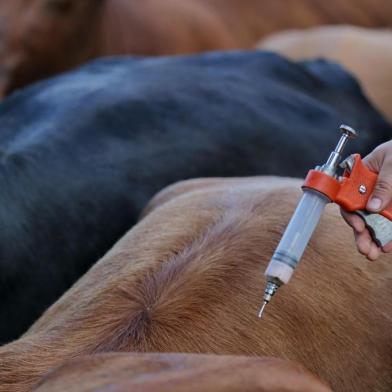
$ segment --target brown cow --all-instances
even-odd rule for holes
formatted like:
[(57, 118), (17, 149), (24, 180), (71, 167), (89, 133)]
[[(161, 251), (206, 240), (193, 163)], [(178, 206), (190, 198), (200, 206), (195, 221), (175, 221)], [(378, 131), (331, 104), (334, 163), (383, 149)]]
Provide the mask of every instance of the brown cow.
[(130, 54), (156, 55), (186, 53), (217, 49), (250, 48), (264, 35), (282, 29), (308, 27), (322, 24), (339, 23), (349, 23), (367, 26), (390, 26), (392, 19), (392, 3), (388, 0), (357, 0), (355, 4), (334, 0), (326, 1), (320, 0), (250, 0), (72, 0), (0, 0), (0, 96), (29, 83), (74, 67), (96, 57), (109, 55)]
[(392, 75), (390, 71), (392, 67), (392, 32), (388, 30), (379, 30), (359, 28), (350, 26), (332, 27), (323, 27), (306, 30), (294, 30), (276, 34), (269, 37), (259, 44), (259, 48), (275, 51), (297, 60), (321, 57), (341, 63), (359, 79), (367, 95), (373, 102), (388, 118), (392, 121)]
[(270, 358), (223, 356), (192, 354), (124, 354), (114, 353), (89, 356), (74, 360), (64, 365), (52, 372), (42, 380), (34, 391), (39, 392), (85, 392), (89, 391), (112, 392), (128, 391), (137, 392), (288, 392), (330, 392), (332, 391), (302, 367), (291, 362)]
[(257, 177), (256, 178), (195, 180), (176, 185), (158, 195), (147, 210), (145, 217), (82, 278), (36, 322), (22, 338), (0, 349), (0, 391), (26, 391), (50, 369), (68, 360), (82, 355), (115, 351), (144, 352), (172, 352), (281, 357), (301, 363), (316, 375), (330, 383), (335, 391), (354, 392), (387, 392), (392, 390), (392, 331), (390, 327), (392, 310), (392, 267), (390, 256), (384, 255), (377, 263), (369, 263), (356, 251), (351, 230), (343, 221), (337, 208), (329, 205), (290, 285), (280, 289), (261, 321), (257, 316), (264, 285), (263, 273), (301, 194), (299, 180)]

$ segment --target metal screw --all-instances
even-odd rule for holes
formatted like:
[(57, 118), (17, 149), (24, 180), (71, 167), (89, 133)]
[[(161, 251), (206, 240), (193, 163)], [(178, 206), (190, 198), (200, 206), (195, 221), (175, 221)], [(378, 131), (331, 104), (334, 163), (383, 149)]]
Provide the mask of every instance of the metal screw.
[(359, 193), (361, 194), (365, 194), (367, 191), (367, 189), (365, 185), (360, 185), (359, 188)]

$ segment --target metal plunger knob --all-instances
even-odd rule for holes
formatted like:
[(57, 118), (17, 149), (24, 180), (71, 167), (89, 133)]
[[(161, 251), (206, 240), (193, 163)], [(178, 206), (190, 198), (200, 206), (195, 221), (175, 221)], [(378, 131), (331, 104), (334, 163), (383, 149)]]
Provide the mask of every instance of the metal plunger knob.
[(342, 133), (347, 135), (349, 137), (347, 138), (353, 139), (357, 138), (359, 136), (357, 131), (351, 127), (347, 125), (343, 124), (340, 127), (340, 129)]
[(346, 144), (349, 139), (354, 139), (358, 137), (358, 132), (349, 126), (347, 125), (342, 124), (340, 127), (340, 131), (342, 132), (342, 135), (335, 149), (335, 153), (341, 154)]
[(334, 150), (329, 157), (325, 165), (322, 166), (321, 171), (331, 176), (335, 176), (338, 165), (341, 160), (343, 151), (349, 139), (354, 139), (358, 136), (358, 132), (352, 128), (346, 125), (341, 125), (340, 128), (342, 135)]

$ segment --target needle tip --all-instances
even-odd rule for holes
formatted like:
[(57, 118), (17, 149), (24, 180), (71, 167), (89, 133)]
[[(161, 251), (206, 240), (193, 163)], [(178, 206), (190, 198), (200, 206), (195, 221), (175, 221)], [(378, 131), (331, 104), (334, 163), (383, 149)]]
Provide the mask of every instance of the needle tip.
[(258, 317), (261, 318), (264, 310), (268, 302), (264, 301), (262, 306), (259, 312)]

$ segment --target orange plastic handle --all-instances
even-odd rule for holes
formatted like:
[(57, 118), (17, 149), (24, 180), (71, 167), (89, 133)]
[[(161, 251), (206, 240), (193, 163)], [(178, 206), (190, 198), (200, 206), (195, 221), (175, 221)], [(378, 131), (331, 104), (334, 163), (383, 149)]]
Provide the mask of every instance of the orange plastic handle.
[[(341, 180), (335, 179), (322, 172), (315, 170), (310, 170), (305, 180), (303, 187), (313, 189), (326, 195), (331, 201), (336, 203), (349, 212), (366, 209), (367, 202), (376, 184), (378, 175), (367, 168), (363, 163), (359, 154), (353, 155), (354, 163), (351, 172), (345, 171)], [(392, 204), (380, 213), (380, 214), (392, 221)]]

